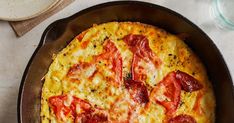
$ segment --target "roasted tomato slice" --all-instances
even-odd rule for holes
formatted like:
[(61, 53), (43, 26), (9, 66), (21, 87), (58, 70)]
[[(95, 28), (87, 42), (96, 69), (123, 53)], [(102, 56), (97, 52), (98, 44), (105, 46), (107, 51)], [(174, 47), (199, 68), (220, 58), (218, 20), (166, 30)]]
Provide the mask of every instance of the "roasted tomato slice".
[(142, 59), (147, 60), (145, 61), (151, 60), (157, 68), (161, 63), (161, 61), (151, 49), (149, 46), (149, 42), (147, 38), (143, 35), (129, 34), (130, 35), (126, 35), (123, 39), (124, 41), (129, 47), (132, 52)]
[(88, 31), (85, 31), (83, 32), (76, 37), (78, 40), (78, 41), (82, 41), (83, 38), (87, 32)]
[(73, 115), (75, 118), (75, 122), (78, 123), (98, 123), (102, 122), (107, 121), (108, 117), (104, 114), (102, 110), (98, 108), (92, 108), (90, 104), (86, 101), (76, 97), (73, 97), (73, 102), (72, 100), (71, 106), (70, 106), (74, 114)]
[(134, 80), (138, 80), (139, 82), (139, 80), (144, 82), (145, 81), (147, 76), (146, 77), (146, 72), (144, 66), (141, 66), (139, 63), (141, 59), (140, 58), (140, 57), (134, 54), (133, 56), (132, 65), (131, 70), (132, 68), (131, 72), (132, 70), (132, 79)]
[(196, 121), (192, 116), (184, 114), (180, 114), (182, 115), (179, 115), (173, 118), (169, 119), (168, 123), (196, 123)]
[(70, 107), (73, 113), (73, 116), (76, 116), (83, 113), (92, 112), (93, 111), (91, 105), (86, 101), (76, 97), (73, 97), (72, 103), (71, 103)]
[(81, 114), (76, 117), (75, 123), (98, 123), (107, 122), (108, 120), (108, 118), (105, 114), (101, 113), (97, 113), (91, 112), (93, 113), (87, 113)]
[(67, 74), (68, 77), (75, 80), (79, 80), (82, 74), (84, 74), (85, 70), (86, 70), (92, 67), (93, 66), (95, 66), (93, 64), (84, 62), (82, 62), (77, 64), (76, 64), (72, 66), (69, 70)]
[(201, 106), (201, 101), (204, 94), (202, 93), (204, 92), (198, 92), (196, 99), (196, 101), (194, 105), (193, 110), (194, 110), (200, 115), (202, 115), (204, 111), (202, 107)]
[(70, 96), (65, 95), (62, 95), (58, 96), (54, 96), (49, 98), (49, 105), (52, 109), (54, 112), (56, 116), (59, 120), (64, 120), (62, 119), (62, 115), (64, 116), (68, 116), (68, 114), (71, 114), (72, 117), (75, 118), (80, 115), (85, 113), (89, 113), (94, 111), (91, 106), (88, 102), (79, 98), (72, 96), (68, 97)]
[(149, 102), (148, 91), (147, 93), (147, 88), (141, 81), (129, 80), (125, 80), (125, 86), (128, 90), (130, 94), (134, 101), (140, 104)]
[(174, 72), (170, 72), (165, 78), (156, 85), (151, 94), (154, 100), (163, 106), (164, 106), (168, 114), (170, 114), (174, 112), (177, 108), (180, 101), (181, 86), (180, 85), (176, 79), (176, 77), (175, 79), (176, 73)]
[[(128, 46), (131, 51), (132, 51), (133, 55), (131, 70), (132, 74), (132, 78), (133, 80), (145, 82), (147, 78), (147, 73), (153, 69), (154, 69), (158, 68), (161, 63), (161, 61), (151, 49), (149, 46), (149, 42), (147, 38), (143, 35), (142, 35), (128, 34), (130, 35), (126, 35), (123, 39), (124, 41)], [(144, 65), (144, 63), (148, 64), (146, 65)], [(151, 66), (146, 66), (149, 65)]]
[(184, 72), (178, 70), (177, 72), (176, 70), (176, 78), (179, 82), (180, 80), (181, 87), (182, 85), (182, 90), (187, 91), (185, 92), (190, 92), (199, 90), (203, 88), (203, 87), (199, 82), (199, 81), (190, 75)]
[(114, 43), (109, 40), (106, 40), (103, 47), (103, 53), (100, 54), (94, 57), (93, 61), (86, 63), (88, 62), (83, 62), (73, 65), (69, 70), (67, 74), (67, 76), (71, 79), (75, 81), (78, 80), (78, 81), (84, 77), (91, 79), (93, 78), (96, 73), (101, 71), (102, 70), (98, 69), (98, 62), (103, 61), (104, 61), (106, 66), (113, 72), (113, 75), (110, 76), (111, 79), (110, 80), (115, 82), (116, 85), (120, 85), (120, 84), (122, 80), (122, 58), (120, 53), (116, 47)]
[(49, 98), (49, 106), (51, 107), (55, 114), (58, 119), (61, 120), (61, 115), (65, 115), (66, 116), (71, 112), (70, 108), (64, 105), (64, 101), (67, 100), (67, 96), (62, 95), (60, 96), (54, 96)]
[(114, 80), (118, 83), (120, 83), (122, 80), (122, 58), (120, 53), (114, 43), (109, 40), (107, 40), (104, 44), (104, 49), (103, 53), (99, 55), (95, 58), (96, 60), (96, 62), (103, 60), (104, 60), (108, 61), (109, 65), (114, 72), (115, 73), (115, 77)]

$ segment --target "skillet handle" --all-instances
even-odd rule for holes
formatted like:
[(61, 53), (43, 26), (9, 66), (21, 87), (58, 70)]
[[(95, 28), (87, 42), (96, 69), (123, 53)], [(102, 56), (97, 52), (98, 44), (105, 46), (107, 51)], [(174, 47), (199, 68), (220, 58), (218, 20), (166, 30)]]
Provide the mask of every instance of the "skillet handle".
[(43, 35), (42, 35), (40, 43), (42, 43), (42, 45), (43, 45), (57, 41), (61, 36), (65, 33), (68, 22), (67, 23), (66, 19), (61, 19), (63, 20), (58, 20), (49, 25), (43, 33)]

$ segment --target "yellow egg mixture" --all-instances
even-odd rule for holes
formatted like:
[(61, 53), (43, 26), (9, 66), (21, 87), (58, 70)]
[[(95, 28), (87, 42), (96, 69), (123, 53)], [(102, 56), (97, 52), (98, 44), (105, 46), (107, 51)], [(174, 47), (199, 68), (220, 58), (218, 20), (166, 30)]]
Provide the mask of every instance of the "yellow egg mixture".
[[(48, 72), (45, 77), (45, 81), (42, 89), (41, 108), (41, 119), (42, 123), (54, 123), (89, 122), (119, 122), (160, 123), (164, 122), (177, 123), (170, 119), (179, 115), (184, 115), (192, 117), (191, 123), (195, 122), (200, 123), (214, 123), (215, 100), (212, 88), (204, 67), (198, 58), (180, 38), (156, 27), (136, 22), (109, 22), (91, 27), (77, 36), (73, 41), (53, 58), (53, 61), (49, 68)], [(158, 95), (156, 101), (153, 91), (164, 79), (171, 71), (182, 71), (195, 78), (202, 85), (201, 89), (190, 92), (184, 91), (183, 87), (179, 87), (179, 103), (175, 104), (176, 110), (170, 111), (160, 102), (167, 100), (163, 93), (167, 87), (156, 89), (156, 91), (162, 89), (162, 96)], [(147, 53), (140, 49), (138, 49), (140, 56), (135, 57), (141, 60), (137, 62), (138, 68), (132, 65), (135, 54), (128, 44), (124, 41), (124, 37), (131, 35), (140, 35), (144, 36), (143, 40), (148, 43), (154, 57), (160, 58), (160, 65), (156, 66), (153, 60), (149, 60), (151, 57), (145, 60)], [(142, 76), (139, 80), (134, 80), (132, 86), (131, 84), (127, 87), (125, 81), (131, 76), (133, 67), (144, 71), (136, 72), (133, 78), (140, 78), (136, 76)], [(173, 119), (181, 122), (184, 118), (178, 117)], [(142, 84), (134, 84), (138, 82)]]

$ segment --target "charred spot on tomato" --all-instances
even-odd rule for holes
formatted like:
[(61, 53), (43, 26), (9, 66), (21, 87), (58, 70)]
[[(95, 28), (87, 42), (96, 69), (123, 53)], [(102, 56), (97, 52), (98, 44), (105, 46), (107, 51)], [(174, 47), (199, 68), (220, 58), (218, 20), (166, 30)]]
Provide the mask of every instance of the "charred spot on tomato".
[(125, 86), (128, 90), (130, 94), (132, 99), (136, 102), (140, 104), (147, 103), (149, 102), (149, 98), (147, 88), (144, 84), (144, 83), (140, 81), (130, 80), (125, 80), (124, 82)]
[(132, 78), (132, 73), (127, 73), (125, 77), (124, 76), (124, 80), (131, 80)]
[(108, 117), (102, 113), (86, 113), (84, 114), (79, 115), (76, 117), (76, 121), (78, 122), (87, 123), (95, 123), (106, 122), (108, 119)]
[(197, 123), (195, 119), (191, 116), (186, 114), (181, 114), (177, 116), (170, 119), (169, 119), (168, 123)]
[(192, 76), (184, 72), (178, 70), (177, 72), (176, 70), (176, 78), (180, 83), (182, 87), (182, 91), (183, 90), (187, 92), (191, 92), (199, 90), (203, 88), (202, 84), (198, 83), (200, 82)]

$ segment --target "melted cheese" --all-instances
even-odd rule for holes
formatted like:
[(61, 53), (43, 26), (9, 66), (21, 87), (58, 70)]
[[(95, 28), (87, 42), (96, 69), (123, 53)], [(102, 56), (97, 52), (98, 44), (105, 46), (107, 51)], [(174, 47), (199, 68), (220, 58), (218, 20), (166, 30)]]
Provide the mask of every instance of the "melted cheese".
[[(72, 101), (72, 96), (74, 96), (88, 101), (91, 105), (95, 105), (108, 112), (109, 120), (112, 121), (125, 121), (130, 119), (133, 122), (146, 123), (162, 123), (166, 113), (164, 107), (154, 102), (150, 99), (150, 103), (146, 105), (138, 105), (133, 101), (132, 101), (127, 89), (121, 84), (118, 88), (106, 79), (114, 76), (111, 65), (107, 65), (106, 61), (102, 61), (94, 64), (84, 69), (78, 75), (73, 78), (69, 78), (67, 74), (69, 70), (73, 65), (85, 62), (89, 62), (93, 61), (93, 57), (102, 53), (104, 40), (108, 38), (114, 43), (121, 55), (123, 63), (123, 77), (124, 77), (131, 72), (131, 65), (133, 54), (121, 38), (129, 34), (140, 34), (144, 35), (148, 38), (150, 47), (155, 54), (162, 60), (162, 64), (159, 69), (154, 67), (153, 63), (142, 61), (139, 64), (145, 68), (145, 72), (147, 76), (146, 83), (150, 92), (152, 88), (170, 72), (176, 70), (184, 71), (192, 75), (201, 82), (204, 87), (201, 91), (204, 95), (201, 100), (201, 106), (204, 112), (199, 114), (193, 110), (197, 95), (197, 92), (191, 93), (181, 93), (181, 103), (176, 112), (176, 114), (181, 114), (185, 113), (194, 117), (198, 123), (210, 123), (214, 122), (214, 112), (215, 104), (213, 92), (204, 67), (200, 61), (192, 51), (186, 46), (184, 42), (175, 36), (155, 27), (139, 23), (121, 22), (111, 22), (92, 27), (81, 34), (85, 36), (80, 41), (76, 38), (65, 48), (59, 53), (55, 57), (53, 62), (50, 66), (45, 78), (45, 82), (42, 89), (41, 112), (42, 123), (54, 122), (59, 122), (49, 105), (48, 100), (51, 96), (54, 96), (64, 94), (68, 95), (68, 99), (66, 100), (64, 105), (69, 106)], [(72, 122), (72, 119), (61, 114), (63, 121)], [(85, 48), (81, 45), (86, 41), (89, 42)], [(79, 106), (77, 106), (75, 111), (80, 112), (81, 110)], [(131, 117), (127, 117), (130, 111), (132, 113)], [(162, 96), (161, 99), (166, 98)], [(93, 75), (92, 79), (89, 78)]]

